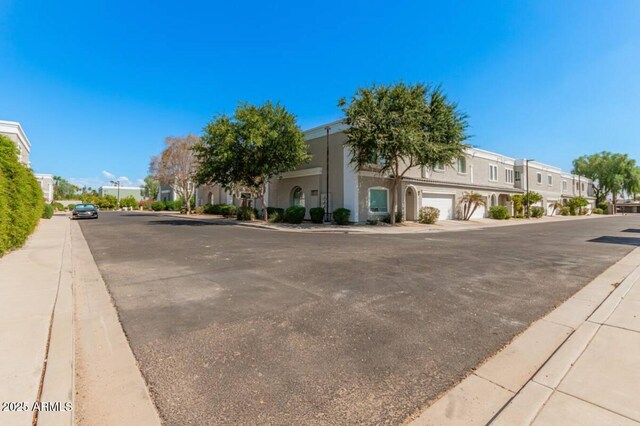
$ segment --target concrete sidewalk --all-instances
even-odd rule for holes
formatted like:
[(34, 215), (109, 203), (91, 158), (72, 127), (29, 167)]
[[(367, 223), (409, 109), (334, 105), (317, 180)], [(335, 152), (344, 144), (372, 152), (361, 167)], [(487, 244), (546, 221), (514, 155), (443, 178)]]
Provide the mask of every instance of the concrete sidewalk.
[(422, 413), (412, 425), (629, 425), (640, 425), (640, 249), (636, 249), (544, 318), (538, 321)]
[(40, 424), (72, 424), (72, 400), (73, 378), (72, 270), (69, 219), (63, 215), (55, 215), (51, 220), (41, 220), (38, 227), (25, 246), (0, 259), (0, 343), (0, 403), (14, 403), (9, 406), (3, 406), (0, 412), (0, 424), (23, 425), (32, 424), (34, 417), (33, 404), (38, 401), (55, 404), (37, 414)]

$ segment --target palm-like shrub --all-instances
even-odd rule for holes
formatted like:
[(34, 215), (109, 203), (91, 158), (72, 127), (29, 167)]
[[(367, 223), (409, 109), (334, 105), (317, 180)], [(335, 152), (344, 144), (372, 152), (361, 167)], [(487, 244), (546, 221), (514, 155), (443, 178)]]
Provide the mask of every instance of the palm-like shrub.
[(466, 192), (461, 198), (459, 203), (461, 210), (461, 216), (462, 220), (469, 220), (474, 214), (478, 207), (485, 206), (486, 202), (485, 198), (481, 194), (472, 192)]

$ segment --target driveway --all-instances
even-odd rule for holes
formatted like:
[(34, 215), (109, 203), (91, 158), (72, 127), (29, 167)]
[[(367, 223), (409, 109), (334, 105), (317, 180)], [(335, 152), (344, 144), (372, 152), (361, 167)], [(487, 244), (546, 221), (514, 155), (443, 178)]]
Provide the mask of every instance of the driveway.
[(505, 227), (473, 231), (424, 235), (375, 235), (290, 233), (225, 225), (145, 213), (104, 213), (98, 221), (84, 221), (80, 225), (116, 304), (125, 331), (165, 423), (172, 424), (398, 424), (436, 398), (519, 333), (640, 244), (640, 217), (632, 216)]

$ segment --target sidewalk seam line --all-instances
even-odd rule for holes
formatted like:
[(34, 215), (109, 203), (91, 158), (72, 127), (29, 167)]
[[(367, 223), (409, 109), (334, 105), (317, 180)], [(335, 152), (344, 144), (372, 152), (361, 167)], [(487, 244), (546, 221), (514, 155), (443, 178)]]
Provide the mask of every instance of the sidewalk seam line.
[[(68, 235), (70, 231), (70, 226), (65, 232), (65, 237), (63, 242), (61, 255), (60, 258), (60, 265), (58, 274), (58, 278), (55, 295), (50, 317), (49, 324), (45, 346), (44, 360), (43, 363), (35, 403), (39, 404), (41, 399), (48, 361), (49, 351), (53, 325), (55, 314), (55, 309), (57, 305), (61, 281), (64, 259), (64, 255), (66, 248)], [(33, 413), (32, 420), (32, 426), (36, 426), (38, 422), (38, 418), (39, 410), (36, 405), (36, 408)]]
[(592, 405), (600, 408), (604, 410), (617, 415), (628, 419), (634, 421), (632, 422), (640, 423), (639, 421), (633, 418), (623, 414), (617, 412), (593, 402), (589, 401), (577, 396), (563, 391), (558, 389), (555, 390), (555, 391), (564, 395), (577, 399), (590, 405)]

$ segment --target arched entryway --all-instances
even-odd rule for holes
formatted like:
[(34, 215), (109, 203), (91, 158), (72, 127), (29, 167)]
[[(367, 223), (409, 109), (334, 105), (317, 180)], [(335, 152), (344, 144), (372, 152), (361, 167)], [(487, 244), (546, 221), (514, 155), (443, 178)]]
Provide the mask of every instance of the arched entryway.
[(305, 195), (301, 187), (297, 186), (296, 186), (292, 189), (291, 194), (291, 198), (290, 202), (291, 206), (305, 206)]
[(490, 207), (493, 207), (498, 205), (498, 203), (497, 199), (496, 194), (492, 194), (490, 197)]
[(417, 190), (411, 186), (406, 189), (405, 196), (405, 217), (406, 221), (417, 221)]

